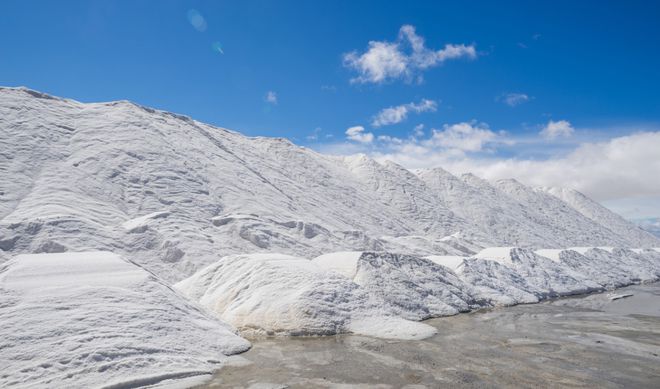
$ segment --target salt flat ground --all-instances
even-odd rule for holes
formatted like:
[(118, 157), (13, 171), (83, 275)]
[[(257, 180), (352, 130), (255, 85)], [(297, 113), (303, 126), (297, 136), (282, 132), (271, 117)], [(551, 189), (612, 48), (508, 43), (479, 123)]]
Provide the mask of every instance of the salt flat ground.
[[(425, 321), (438, 329), (438, 335), (421, 341), (393, 341), (353, 335), (342, 335), (329, 337), (275, 338), (254, 339), (251, 351), (241, 354), (253, 364), (223, 368), (204, 388), (225, 387), (293, 388), (336, 387), (340, 386), (389, 388), (410, 387), (545, 387), (660, 388), (660, 283), (626, 287), (613, 292), (548, 301), (544, 303), (481, 311)], [(610, 297), (629, 293), (634, 296), (612, 301)]]

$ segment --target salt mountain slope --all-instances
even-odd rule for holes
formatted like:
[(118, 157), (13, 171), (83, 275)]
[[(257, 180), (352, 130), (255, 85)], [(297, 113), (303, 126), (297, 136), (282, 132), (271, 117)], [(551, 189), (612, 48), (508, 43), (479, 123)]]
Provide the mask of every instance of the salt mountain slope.
[(486, 181), (469, 174), (462, 176), (458, 178), (440, 168), (425, 170), (417, 170), (417, 174), (434, 192), (441, 200), (462, 217), (476, 223), (490, 236), (498, 237), (497, 245), (564, 247), (571, 239), (560, 231), (553, 230), (544, 219), (527, 207), (491, 185)]
[(482, 233), (478, 226), (449, 209), (421, 179), (410, 171), (390, 161), (381, 164), (363, 154), (343, 158), (344, 163), (352, 174), (358, 178), (362, 190), (376, 195), (379, 202), (396, 211), (401, 219), (416, 222), (416, 228), (395, 236), (380, 236), (385, 251), (424, 253), (434, 254), (441, 253), (474, 253), (474, 241), (479, 249), (486, 245), (492, 244), (493, 240), (490, 236)]
[[(3, 186), (0, 197), (2, 224), (0, 247), (13, 253), (28, 252), (103, 249), (127, 253), (140, 252), (145, 264), (166, 278), (177, 279), (225, 254), (259, 251), (272, 251), (311, 256), (339, 248), (379, 250), (383, 247), (377, 236), (401, 236), (424, 231), (416, 221), (402, 217), (395, 209), (380, 201), (377, 194), (363, 189), (363, 185), (339, 158), (324, 156), (281, 139), (245, 137), (237, 133), (204, 125), (188, 118), (145, 108), (126, 102), (87, 104), (55, 98), (24, 89), (2, 89), (0, 93), (1, 169)], [(125, 229), (126, 222), (142, 217), (142, 227)]]
[[(514, 179), (497, 180), (494, 185), (500, 190), (524, 205), (547, 225), (557, 235), (562, 235), (566, 237), (565, 243), (571, 242), (575, 246), (606, 246), (637, 247), (638, 240), (627, 236), (621, 236), (612, 231), (606, 224), (601, 224), (587, 217), (560, 199), (544, 191), (535, 189), (524, 185)], [(564, 244), (563, 248), (572, 245)], [(601, 223), (607, 223), (604, 219)]]
[(549, 197), (541, 190), (536, 190), (525, 186), (514, 180), (502, 180), (493, 185), (487, 181), (470, 174), (464, 174), (459, 178), (439, 168), (425, 170), (417, 170), (417, 175), (432, 188), (445, 204), (463, 218), (477, 223), (491, 236), (499, 237), (498, 243), (516, 246), (551, 247), (567, 247), (582, 241), (594, 245), (615, 245), (641, 247), (650, 247), (658, 244), (657, 240), (644, 231), (576, 191), (564, 190), (568, 195), (558, 196), (562, 201)]
[[(380, 164), (366, 157), (342, 158), (323, 155), (277, 138), (251, 138), (232, 131), (209, 126), (183, 116), (142, 107), (126, 101), (85, 104), (21, 88), (0, 88), (0, 249), (6, 259), (18, 253), (107, 250), (132, 258), (167, 281), (177, 281), (223, 256), (260, 251), (284, 253), (308, 258), (337, 250), (388, 251), (416, 254), (472, 254), (485, 245), (509, 244), (508, 237), (498, 236), (497, 230), (482, 228), (483, 219), (473, 220), (469, 211), (445, 200), (420, 178), (393, 163)], [(565, 246), (603, 245), (634, 246), (631, 242), (583, 216), (555, 197), (545, 194), (556, 203), (542, 214), (554, 240), (547, 241)], [(526, 223), (516, 243), (522, 246), (540, 246), (534, 224)], [(536, 194), (529, 199), (517, 199), (524, 209), (541, 207), (544, 200), (528, 187), (524, 191)]]
[(588, 218), (596, 222), (604, 225), (617, 234), (624, 237), (636, 247), (650, 247), (657, 244), (657, 237), (642, 229), (613, 212), (574, 189), (555, 187), (537, 188), (555, 196), (565, 202)]
[(362, 154), (344, 158), (349, 170), (358, 178), (366, 191), (376, 193), (381, 203), (385, 204), (394, 209), (405, 220), (415, 220), (419, 228), (408, 231), (408, 235), (416, 233), (431, 234), (442, 236), (449, 235), (457, 231), (475, 229), (473, 225), (457, 216), (434, 196), (425, 183), (410, 171), (390, 161), (381, 164)]

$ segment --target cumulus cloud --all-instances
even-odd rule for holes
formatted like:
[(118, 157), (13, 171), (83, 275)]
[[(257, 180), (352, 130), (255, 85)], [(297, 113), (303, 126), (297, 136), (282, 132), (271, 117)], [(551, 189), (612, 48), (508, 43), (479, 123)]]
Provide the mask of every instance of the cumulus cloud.
[(506, 138), (504, 132), (494, 133), (487, 124), (472, 121), (444, 125), (441, 130), (432, 128), (429, 137), (424, 137), (425, 133), (423, 124), (415, 126), (411, 134), (406, 138), (401, 138), (388, 135), (375, 135), (370, 132), (365, 132), (364, 126), (357, 126), (351, 127), (346, 130), (347, 139), (360, 143), (364, 148), (356, 148), (356, 144), (345, 143), (322, 145), (321, 151), (332, 154), (348, 155), (352, 153), (369, 153), (378, 157), (389, 156), (394, 160), (399, 161), (401, 157), (411, 163), (403, 163), (412, 168), (424, 167), (437, 162), (436, 155), (456, 157), (463, 157), (468, 154), (483, 153), (490, 154), (492, 147), (498, 144), (512, 144), (512, 140)]
[(565, 120), (554, 121), (550, 120), (546, 126), (542, 130), (539, 134), (543, 137), (550, 140), (555, 139), (559, 137), (570, 137), (574, 133), (574, 129), (571, 124), (571, 123)]
[(463, 122), (451, 125), (444, 125), (442, 130), (433, 129), (431, 138), (426, 143), (432, 146), (464, 152), (473, 152), (482, 151), (485, 145), (493, 141), (497, 136), (486, 124), (473, 122)]
[(348, 139), (356, 142), (363, 143), (372, 143), (374, 139), (374, 135), (368, 132), (364, 132), (365, 130), (363, 126), (354, 126), (347, 129), (345, 133)]
[(660, 196), (660, 160), (657, 155), (660, 148), (660, 132), (643, 132), (611, 139), (607, 141), (595, 143), (583, 143), (567, 156), (541, 161), (508, 159), (484, 161), (464, 161), (461, 170), (470, 170), (488, 179), (514, 177), (525, 183), (537, 186), (558, 186), (574, 188), (600, 200), (605, 200), (641, 196)]
[(410, 112), (418, 113), (427, 112), (432, 112), (437, 110), (437, 102), (423, 98), (418, 104), (412, 103), (404, 104), (383, 109), (374, 116), (371, 125), (374, 127), (378, 127), (400, 123), (405, 120)]
[(521, 93), (505, 93), (496, 99), (511, 107), (514, 107), (529, 101), (531, 98), (527, 94)]
[(510, 144), (510, 140), (506, 138), (504, 132), (494, 133), (486, 124), (474, 121), (442, 126), (442, 130), (432, 129), (429, 137), (424, 137), (425, 133), (423, 124), (415, 126), (411, 134), (406, 138), (401, 138), (388, 135), (375, 135), (370, 132), (365, 132), (364, 126), (355, 126), (346, 130), (347, 139), (354, 142), (325, 144), (318, 147), (320, 151), (328, 154), (349, 155), (359, 153), (365, 153), (379, 159), (389, 159), (411, 168), (439, 166), (445, 162), (459, 158), (464, 158), (468, 155), (491, 154), (492, 148), (498, 144)]
[(267, 102), (273, 105), (277, 105), (278, 101), (277, 95), (276, 92), (272, 91), (268, 91), (263, 99)]
[(439, 65), (448, 60), (463, 58), (476, 58), (477, 55), (475, 45), (455, 44), (446, 44), (444, 48), (439, 50), (433, 50), (426, 47), (424, 38), (416, 34), (414, 26), (405, 25), (400, 28), (397, 40), (393, 42), (381, 41), (369, 41), (367, 50), (363, 53), (355, 51), (344, 54), (343, 61), (345, 66), (357, 72), (357, 76), (351, 79), (351, 83), (379, 83), (396, 79), (405, 79), (410, 81), (416, 74), (421, 81), (421, 71)]

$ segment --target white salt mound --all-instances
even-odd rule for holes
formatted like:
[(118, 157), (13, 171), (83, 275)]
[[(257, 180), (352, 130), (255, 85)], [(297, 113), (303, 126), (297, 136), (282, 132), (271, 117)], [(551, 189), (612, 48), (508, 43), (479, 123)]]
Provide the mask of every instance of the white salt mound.
[(547, 296), (547, 292), (540, 288), (531, 284), (515, 269), (511, 267), (503, 265), (500, 262), (486, 259), (474, 258), (467, 258), (457, 270), (457, 274), (464, 282), (472, 287), (475, 299), (483, 304), (495, 306), (505, 306), (526, 303), (535, 303)]
[(0, 269), (0, 367), (0, 387), (52, 388), (57, 387), (136, 387), (209, 375), (220, 366), (227, 355), (243, 352), (250, 347), (250, 343), (234, 334), (234, 329), (201, 311), (145, 270), (109, 252), (71, 253), (20, 255), (2, 265)]
[(536, 250), (537, 254), (550, 258), (554, 261), (580, 274), (606, 288), (620, 287), (635, 282), (634, 277), (631, 277), (630, 272), (621, 266), (622, 262), (619, 258), (614, 256), (606, 250), (597, 248), (576, 251), (572, 249), (562, 250)]
[(389, 306), (374, 298), (358, 285), (339, 273), (329, 272), (308, 260), (280, 254), (229, 255), (201, 270), (191, 277), (176, 284), (176, 288), (190, 298), (197, 301), (219, 317), (235, 326), (244, 334), (315, 335), (326, 335), (349, 332), (382, 337), (412, 339), (431, 335), (435, 332), (428, 325), (408, 321), (396, 316)]
[(602, 290), (602, 286), (579, 273), (548, 258), (539, 255), (530, 249), (514, 248), (487, 248), (474, 257), (481, 259), (490, 259), (498, 262), (513, 269), (524, 278), (527, 283), (543, 292), (543, 297), (553, 297), (592, 292), (593, 291)]
[(456, 274), (446, 267), (417, 256), (389, 253), (364, 252), (359, 258), (356, 275), (354, 281), (367, 291), (369, 295), (381, 299), (391, 306), (398, 315), (411, 320), (421, 320), (433, 317), (453, 315), (476, 307), (470, 288)]
[(375, 252), (349, 253), (342, 252), (323, 255), (312, 260), (317, 265), (331, 271), (337, 271), (338, 263), (344, 273), (352, 275), (352, 280), (374, 298), (386, 305), (398, 315), (407, 319), (420, 320), (433, 317), (453, 315), (475, 307), (469, 286), (465, 284), (448, 268), (421, 257), (383, 252)]

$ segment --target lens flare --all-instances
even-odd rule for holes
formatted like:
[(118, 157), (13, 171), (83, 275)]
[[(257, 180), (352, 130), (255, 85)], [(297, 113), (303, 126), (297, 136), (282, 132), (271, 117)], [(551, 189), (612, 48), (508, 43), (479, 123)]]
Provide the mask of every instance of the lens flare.
[(221, 54), (225, 54), (224, 53), (221, 43), (216, 41), (212, 43), (212, 50)]
[(197, 31), (202, 32), (206, 30), (207, 28), (207, 24), (204, 18), (199, 11), (198, 11), (194, 9), (190, 9), (187, 14), (188, 20), (190, 23)]

